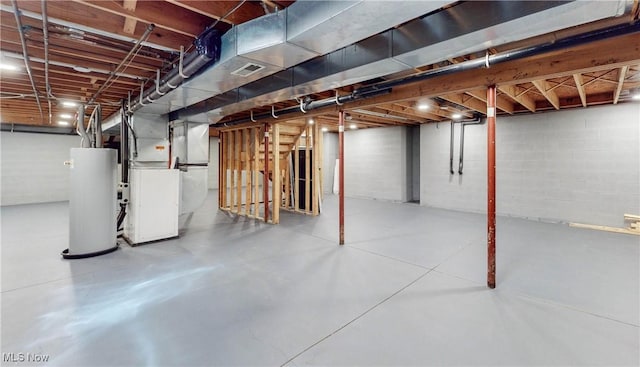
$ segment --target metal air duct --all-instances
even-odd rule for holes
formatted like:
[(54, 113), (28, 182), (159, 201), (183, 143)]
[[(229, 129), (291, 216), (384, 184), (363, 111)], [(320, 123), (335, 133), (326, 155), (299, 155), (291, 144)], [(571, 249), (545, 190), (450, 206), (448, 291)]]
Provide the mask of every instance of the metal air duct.
[[(231, 114), (247, 110), (255, 106), (263, 106), (302, 96), (369, 80), (396, 72), (483, 50), (491, 47), (536, 36), (606, 18), (619, 16), (629, 12), (633, 3), (629, 0), (614, 1), (567, 1), (544, 2), (518, 1), (509, 2), (481, 1), (463, 2), (358, 42), (240, 87), (214, 96), (195, 106), (185, 108), (171, 113), (170, 120), (183, 119), (205, 123), (214, 123)], [(530, 26), (523, 27), (523, 22)]]
[[(130, 105), (131, 111), (162, 114), (177, 110), (245, 85), (316, 57), (352, 44), (421, 15), (435, 10), (449, 2), (440, 0), (403, 2), (401, 7), (394, 2), (386, 2), (366, 0), (354, 1), (308, 1), (302, 0), (293, 4), (287, 9), (261, 17), (234, 27), (222, 36), (220, 60), (195, 77), (185, 80), (182, 85), (172, 91), (166, 85), (166, 80), (176, 87), (170, 76), (159, 82), (157, 87), (161, 93), (154, 93), (154, 87), (147, 90)], [(405, 65), (396, 65), (391, 72), (404, 69)], [(184, 62), (191, 66), (191, 62)]]

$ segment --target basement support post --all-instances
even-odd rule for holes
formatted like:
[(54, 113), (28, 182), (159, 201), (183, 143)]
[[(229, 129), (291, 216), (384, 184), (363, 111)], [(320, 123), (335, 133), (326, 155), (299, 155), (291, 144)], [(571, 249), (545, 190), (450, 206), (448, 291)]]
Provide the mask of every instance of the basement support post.
[(487, 284), (489, 288), (495, 288), (496, 284), (495, 274), (496, 272), (495, 249), (496, 243), (496, 172), (495, 149), (495, 134), (496, 112), (496, 85), (488, 86), (487, 95), (487, 154), (488, 168), (487, 172), (488, 178), (488, 204), (487, 219), (488, 241), (487, 247), (488, 255)]
[(344, 246), (344, 126), (345, 112), (341, 110), (339, 113), (339, 128), (338, 132), (339, 142), (339, 208), (339, 244)]
[(265, 223), (267, 223), (269, 219), (269, 126), (266, 122), (264, 125), (264, 144), (265, 148), (264, 157), (263, 185), (264, 214)]

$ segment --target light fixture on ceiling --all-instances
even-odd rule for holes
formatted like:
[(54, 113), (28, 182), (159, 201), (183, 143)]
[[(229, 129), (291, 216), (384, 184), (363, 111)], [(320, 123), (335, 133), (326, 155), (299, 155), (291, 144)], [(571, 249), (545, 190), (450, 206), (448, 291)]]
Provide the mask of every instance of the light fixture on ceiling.
[(640, 100), (640, 88), (633, 90), (631, 90), (631, 96), (632, 100)]
[(73, 66), (73, 70), (77, 71), (78, 72), (84, 73), (88, 73), (92, 71), (91, 69), (86, 67), (80, 66)]
[(76, 102), (70, 101), (63, 101), (62, 104), (64, 107), (76, 107), (78, 104)]
[(311, 125), (313, 125), (315, 121), (314, 120), (313, 118), (309, 118), (308, 120), (308, 124)]
[(326, 127), (323, 127), (322, 130), (322, 132), (327, 132), (330, 130)]
[(63, 121), (61, 120), (57, 122), (59, 124), (57, 125), (65, 126), (69, 126), (69, 122), (67, 121)]
[(428, 104), (424, 103), (420, 103), (417, 105), (417, 109), (421, 111), (425, 111), (429, 109), (431, 107)]
[(459, 113), (455, 113), (450, 116), (454, 119), (459, 119), (463, 116)]
[(11, 64), (7, 64), (2, 62), (0, 64), (0, 70), (16, 71), (20, 69), (15, 65)]
[(352, 123), (352, 124), (349, 125), (349, 128), (352, 130), (354, 130), (358, 128), (357, 125)]
[(59, 117), (65, 119), (71, 119), (73, 116), (71, 114), (63, 113), (64, 114), (60, 114)]

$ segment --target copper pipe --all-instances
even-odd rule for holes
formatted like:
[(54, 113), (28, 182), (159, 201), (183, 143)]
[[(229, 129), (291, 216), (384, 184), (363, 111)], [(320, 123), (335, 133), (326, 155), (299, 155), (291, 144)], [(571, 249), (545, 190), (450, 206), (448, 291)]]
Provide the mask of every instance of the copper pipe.
[(340, 230), (339, 237), (339, 244), (344, 246), (344, 116), (344, 111), (340, 111), (339, 114), (339, 158), (339, 226)]
[(495, 133), (496, 111), (496, 85), (491, 85), (487, 91), (487, 138), (488, 136), (487, 153), (488, 169), (487, 173), (488, 177), (488, 204), (487, 219), (488, 243), (487, 247), (488, 253), (487, 284), (489, 288), (495, 288), (496, 284), (496, 264), (495, 257), (496, 235), (496, 171), (495, 148)]
[(268, 188), (269, 184), (269, 131), (269, 125), (265, 123), (264, 126), (264, 146), (265, 144), (264, 160), (263, 188), (264, 212), (264, 218), (265, 222), (268, 222), (269, 216), (269, 192)]

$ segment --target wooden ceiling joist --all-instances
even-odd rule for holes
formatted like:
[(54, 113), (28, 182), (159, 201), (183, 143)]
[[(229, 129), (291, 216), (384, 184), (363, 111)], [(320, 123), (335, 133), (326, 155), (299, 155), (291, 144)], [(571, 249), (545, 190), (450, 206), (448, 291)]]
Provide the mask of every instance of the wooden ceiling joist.
[(486, 104), (479, 100), (474, 97), (464, 94), (445, 94), (438, 96), (448, 101), (464, 107), (471, 110), (484, 114), (486, 113), (486, 108), (487, 108)]
[(619, 71), (618, 83), (617, 84), (616, 89), (614, 93), (613, 100), (613, 104), (617, 104), (622, 90), (625, 79), (626, 76), (629, 69), (629, 66), (623, 66)]
[(535, 80), (531, 82), (538, 90), (556, 110), (560, 110), (560, 103), (559, 98), (556, 93), (552, 89), (549, 83), (545, 80)]
[[(134, 34), (137, 23), (137, 21), (135, 18), (126, 16), (125, 19), (123, 31), (126, 33), (130, 34)], [(123, 0), (123, 6), (126, 10), (131, 12), (135, 12), (136, 4), (137, 4), (137, 0)]]
[(578, 73), (577, 74), (573, 74), (574, 81), (577, 89), (578, 90), (580, 99), (583, 107), (587, 107), (587, 101), (586, 92), (584, 86), (584, 80), (582, 74)]
[[(157, 2), (147, 1), (142, 1), (136, 4), (135, 10), (129, 10), (122, 4), (116, 1), (94, 0), (72, 0), (72, 1), (109, 13), (125, 18), (129, 18), (147, 24), (154, 24), (159, 28), (167, 30), (175, 33), (194, 38), (204, 30), (209, 24), (208, 18), (172, 4), (161, 4), (161, 7)], [(189, 19), (189, 22), (184, 22), (180, 19)]]
[[(59, 24), (58, 20), (68, 23), (76, 24), (85, 29), (93, 29), (98, 31), (97, 34), (112, 34), (135, 39), (139, 39), (143, 34), (145, 30), (146, 24), (137, 24), (134, 35), (124, 32), (123, 27), (123, 17), (118, 15), (95, 8), (82, 3), (75, 3), (71, 7), (68, 1), (48, 1), (47, 6), (48, 18), (50, 25)], [(180, 45), (187, 45), (191, 44), (193, 37), (167, 30), (160, 27), (156, 27), (147, 40), (150, 43), (159, 45), (177, 51), (179, 50)], [(18, 5), (19, 9), (39, 14), (41, 10), (41, 3), (38, 1), (19, 0)], [(139, 6), (137, 6), (138, 11), (140, 11)]]

